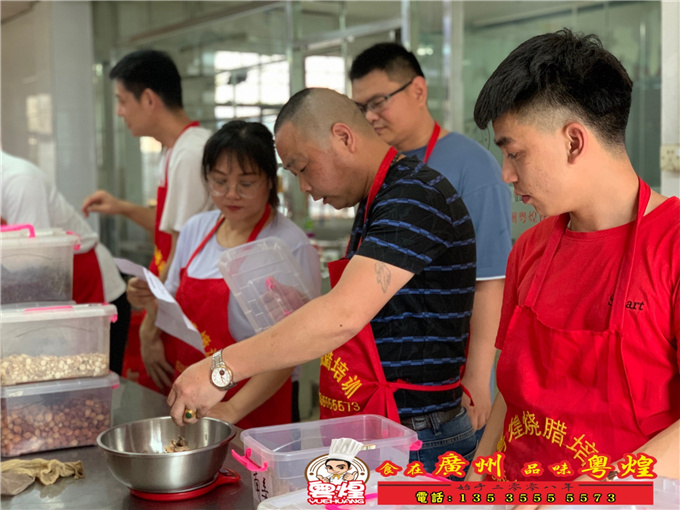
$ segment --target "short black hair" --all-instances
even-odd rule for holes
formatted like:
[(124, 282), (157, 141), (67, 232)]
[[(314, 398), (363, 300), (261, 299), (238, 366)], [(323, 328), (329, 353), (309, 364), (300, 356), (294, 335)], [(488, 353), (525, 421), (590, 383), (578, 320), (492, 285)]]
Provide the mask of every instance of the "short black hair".
[(567, 28), (559, 31), (533, 37), (520, 45), (501, 63), (484, 85), (475, 104), (474, 119), (479, 129), (486, 129), (489, 123), (508, 113), (520, 114), (531, 107), (565, 109), (576, 115), (606, 142), (612, 145), (625, 144), (625, 131), (631, 106), (633, 82), (620, 61), (604, 48), (599, 38), (595, 35), (575, 34)]
[(384, 71), (390, 78), (403, 79), (408, 79), (418, 76), (424, 77), (423, 71), (414, 54), (398, 43), (379, 43), (372, 46), (365, 50), (356, 57), (352, 63), (349, 73), (349, 77), (351, 81), (362, 78), (374, 70)]
[(281, 109), (276, 119), (274, 127), (274, 134), (278, 133), (279, 129), (287, 122), (292, 121), (302, 108), (311, 92), (313, 88), (305, 88), (292, 96)]
[(235, 120), (224, 125), (214, 134), (209, 138), (205, 145), (202, 162), (202, 170), (203, 178), (207, 181), (209, 174), (221, 156), (226, 153), (231, 160), (235, 160), (243, 171), (264, 172), (270, 185), (270, 193), (268, 199), (268, 203), (275, 208), (279, 205), (277, 172), (278, 166), (276, 159), (273, 136), (270, 130), (260, 122), (248, 122), (241, 120)]
[(133, 52), (124, 56), (111, 70), (109, 74), (110, 79), (116, 79), (139, 100), (144, 90), (149, 89), (156, 93), (163, 101), (167, 108), (174, 110), (183, 107), (182, 97), (181, 78), (176, 65), (167, 53), (148, 49)]
[(351, 462), (341, 459), (328, 458), (325, 462), (325, 464), (323, 464), (327, 467), (328, 466), (328, 462), (332, 461), (339, 462), (344, 462), (347, 464), (348, 470), (348, 472), (351, 468)]

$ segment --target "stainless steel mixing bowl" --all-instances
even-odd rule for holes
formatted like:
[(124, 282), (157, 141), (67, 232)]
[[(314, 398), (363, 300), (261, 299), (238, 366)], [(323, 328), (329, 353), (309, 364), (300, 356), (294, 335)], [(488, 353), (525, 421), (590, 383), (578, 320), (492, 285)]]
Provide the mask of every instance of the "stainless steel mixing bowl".
[[(236, 434), (235, 428), (229, 424), (213, 418), (202, 418), (196, 423), (179, 427), (173, 423), (170, 417), (160, 417), (122, 424), (102, 432), (97, 439), (97, 443), (104, 452), (109, 469), (120, 482), (132, 489), (143, 492), (164, 493), (171, 493), (189, 490), (208, 484), (215, 478), (227, 455), (230, 441)], [(166, 453), (164, 448), (180, 435), (186, 438), (191, 451)]]

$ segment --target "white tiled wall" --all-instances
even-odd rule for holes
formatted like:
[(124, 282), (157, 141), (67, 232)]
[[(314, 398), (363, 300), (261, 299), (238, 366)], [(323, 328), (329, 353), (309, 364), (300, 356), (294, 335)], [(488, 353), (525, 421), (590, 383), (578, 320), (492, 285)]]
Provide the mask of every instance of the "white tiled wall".
[[(89, 2), (39, 2), (28, 12), (3, 23), (1, 32), (2, 42), (2, 148), (9, 153), (31, 160), (53, 178), (62, 194), (78, 209), (86, 196), (96, 189), (95, 129), (93, 83), (93, 51), (91, 6)], [(98, 227), (92, 219), (92, 227)]]

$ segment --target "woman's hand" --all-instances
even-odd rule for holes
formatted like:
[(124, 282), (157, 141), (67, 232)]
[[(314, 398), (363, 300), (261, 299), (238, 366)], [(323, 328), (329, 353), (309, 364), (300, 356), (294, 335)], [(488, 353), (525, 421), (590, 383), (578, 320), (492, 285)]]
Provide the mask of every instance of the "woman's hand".
[(161, 331), (155, 327), (153, 318), (148, 314), (142, 322), (139, 333), (140, 337), (140, 349), (142, 360), (148, 374), (159, 389), (163, 391), (171, 387), (174, 370), (165, 357), (165, 351), (163, 342), (160, 336)]
[(221, 402), (216, 405), (212, 408), (208, 414), (209, 417), (215, 418), (231, 424), (236, 424), (240, 419), (237, 414), (229, 400), (225, 402)]
[(135, 277), (134, 277), (129, 280), (127, 287), (127, 298), (131, 305), (136, 308), (145, 309), (154, 311), (157, 307), (157, 301), (150, 289), (147, 282)]
[[(173, 420), (177, 425), (181, 426), (187, 423), (195, 423), (198, 417), (208, 416), (210, 411), (225, 396), (225, 391), (220, 390), (212, 384), (210, 379), (213, 360), (209, 357), (188, 367), (177, 379), (171, 389), (166, 402), (171, 408), (170, 414)], [(198, 416), (187, 420), (185, 414), (185, 409), (195, 410)]]

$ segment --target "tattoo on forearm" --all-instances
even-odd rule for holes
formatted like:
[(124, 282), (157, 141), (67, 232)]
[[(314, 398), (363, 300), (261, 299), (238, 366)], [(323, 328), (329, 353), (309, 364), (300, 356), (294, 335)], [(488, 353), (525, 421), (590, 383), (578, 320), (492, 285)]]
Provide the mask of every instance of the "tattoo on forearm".
[(382, 289), (383, 293), (386, 293), (391, 281), (391, 273), (389, 269), (385, 263), (380, 262), (376, 262), (375, 265), (376, 278)]

